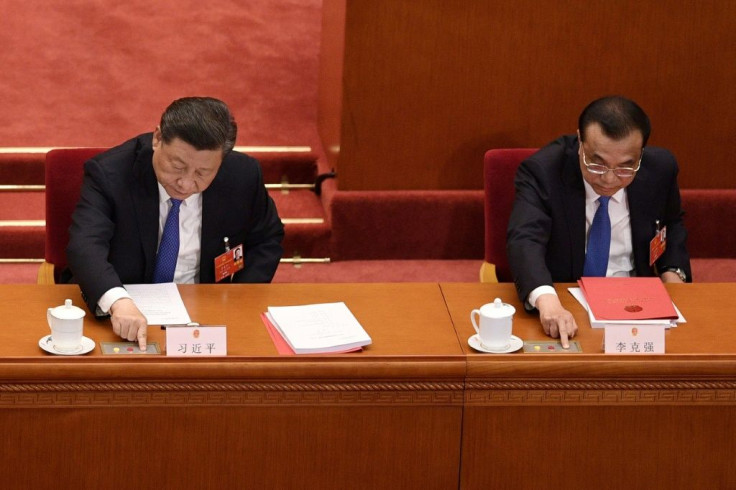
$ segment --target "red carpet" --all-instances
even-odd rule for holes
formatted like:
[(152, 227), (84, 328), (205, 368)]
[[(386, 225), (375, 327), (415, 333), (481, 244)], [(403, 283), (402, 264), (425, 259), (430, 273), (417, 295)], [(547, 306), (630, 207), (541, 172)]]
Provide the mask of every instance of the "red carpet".
[[(311, 146), (315, 153), (309, 156), (260, 155), (268, 182), (313, 182), (321, 149), (316, 129), (318, 64), (321, 24), (321, 0), (270, 0), (197, 2), (190, 0), (163, 0), (153, 3), (136, 0), (120, 3), (106, 1), (30, 2), (10, 0), (3, 3), (4, 21), (0, 36), (0, 106), (0, 147), (111, 146), (155, 127), (164, 108), (175, 98), (190, 95), (212, 95), (228, 102), (240, 126), (237, 144), (253, 146)], [(43, 257), (43, 229), (4, 227), (0, 232), (0, 258)], [(43, 184), (43, 155), (0, 155), (0, 184)], [(43, 194), (0, 194), (0, 220), (44, 220)], [(287, 225), (291, 232), (286, 242), (289, 257), (296, 251), (325, 255), (330, 230), (320, 228), (312, 235), (307, 225)], [(323, 217), (324, 213), (314, 200), (279, 198), (283, 217)], [(29, 275), (27, 266), (3, 266), (1, 281), (9, 277), (35, 281), (35, 270)]]
[(45, 220), (45, 196), (43, 192), (0, 192), (0, 220)]
[(174, 99), (186, 95), (209, 95), (221, 98), (230, 105), (240, 126), (238, 145), (318, 145), (316, 133), (317, 80), (321, 22), (321, 0), (251, 0), (247, 2), (177, 0), (109, 2), (33, 2), (10, 0), (3, 3), (3, 27), (0, 31), (0, 107), (0, 146), (112, 146), (138, 133), (152, 130), (166, 105)]

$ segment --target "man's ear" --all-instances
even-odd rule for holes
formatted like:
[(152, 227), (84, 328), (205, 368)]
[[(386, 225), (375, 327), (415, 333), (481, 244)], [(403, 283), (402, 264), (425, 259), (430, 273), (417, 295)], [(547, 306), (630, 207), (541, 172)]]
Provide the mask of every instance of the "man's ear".
[(162, 132), (161, 134), (160, 126), (158, 126), (154, 129), (152, 143), (152, 147), (155, 149), (159, 149), (162, 142)]

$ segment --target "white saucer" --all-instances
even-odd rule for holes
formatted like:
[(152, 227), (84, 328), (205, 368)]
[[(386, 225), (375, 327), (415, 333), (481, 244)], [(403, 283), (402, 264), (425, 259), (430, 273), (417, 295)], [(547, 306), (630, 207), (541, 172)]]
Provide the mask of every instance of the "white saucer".
[(481, 352), (490, 353), (509, 353), (514, 352), (522, 348), (524, 342), (518, 337), (511, 335), (509, 341), (509, 345), (506, 349), (496, 350), (492, 350), (488, 349), (482, 345), (479, 338), (477, 334), (472, 336), (468, 340), (468, 344), (474, 349)]
[(56, 349), (52, 340), (51, 335), (43, 336), (39, 341), (39, 346), (45, 351), (57, 355), (80, 355), (85, 354), (91, 351), (95, 348), (95, 342), (87, 337), (82, 336), (81, 344), (78, 349), (72, 352), (63, 352)]

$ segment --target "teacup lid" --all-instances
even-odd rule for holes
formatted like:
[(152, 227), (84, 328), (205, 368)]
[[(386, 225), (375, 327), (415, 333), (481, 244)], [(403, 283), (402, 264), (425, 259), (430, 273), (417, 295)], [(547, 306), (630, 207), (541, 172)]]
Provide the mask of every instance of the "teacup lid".
[(85, 311), (80, 308), (72, 305), (72, 299), (66, 299), (64, 305), (55, 307), (50, 309), (50, 313), (56, 318), (66, 320), (79, 319), (85, 316)]
[(509, 304), (503, 303), (500, 298), (496, 298), (493, 303), (485, 305), (482, 309), (485, 316), (496, 318), (500, 318), (512, 316), (515, 312), (515, 308)]

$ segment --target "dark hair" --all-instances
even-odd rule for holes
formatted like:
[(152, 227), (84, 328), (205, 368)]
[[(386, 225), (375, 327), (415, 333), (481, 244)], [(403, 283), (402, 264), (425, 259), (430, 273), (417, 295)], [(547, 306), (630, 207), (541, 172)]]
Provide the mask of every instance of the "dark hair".
[(651, 131), (650, 120), (644, 111), (632, 100), (619, 96), (607, 96), (593, 101), (584, 109), (579, 118), (578, 127), (582, 141), (585, 136), (584, 130), (591, 124), (598, 123), (604, 135), (615, 140), (619, 140), (626, 137), (633, 131), (639, 130), (644, 141), (642, 146), (646, 145)]
[(198, 150), (223, 150), (223, 156), (228, 154), (234, 146), (237, 133), (237, 126), (226, 104), (218, 99), (207, 97), (184, 97), (176, 100), (169, 105), (161, 116), (160, 127), (162, 138), (165, 143), (170, 143), (173, 139), (178, 138), (191, 145)]

